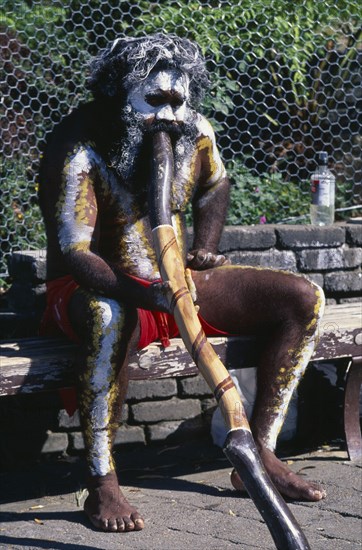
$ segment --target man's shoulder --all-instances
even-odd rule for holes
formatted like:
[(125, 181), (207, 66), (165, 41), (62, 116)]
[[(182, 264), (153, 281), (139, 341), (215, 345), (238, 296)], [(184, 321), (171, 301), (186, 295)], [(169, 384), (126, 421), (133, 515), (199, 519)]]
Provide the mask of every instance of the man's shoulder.
[(82, 153), (86, 149), (92, 148), (92, 143), (94, 143), (94, 136), (89, 124), (92, 114), (92, 108), (91, 104), (85, 104), (79, 106), (61, 120), (54, 128), (47, 138), (47, 143), (44, 156), (53, 159), (54, 157), (61, 157), (81, 151)]
[(196, 122), (195, 122), (198, 132), (198, 137), (202, 138), (203, 137), (207, 137), (214, 141), (215, 137), (215, 134), (212, 126), (209, 120), (203, 115), (199, 113), (197, 113), (196, 118)]
[(91, 136), (89, 121), (92, 120), (92, 114), (94, 107), (92, 103), (86, 103), (80, 105), (71, 112), (62, 118), (62, 119), (53, 129), (48, 138), (48, 144), (62, 147), (80, 142), (87, 142)]

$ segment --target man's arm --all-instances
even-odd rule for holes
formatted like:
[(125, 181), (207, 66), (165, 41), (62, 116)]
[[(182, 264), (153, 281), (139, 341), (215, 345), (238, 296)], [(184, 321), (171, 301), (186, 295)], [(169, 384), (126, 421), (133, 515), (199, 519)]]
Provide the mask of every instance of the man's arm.
[(218, 247), (221, 235), (225, 222), (228, 205), (230, 184), (216, 146), (214, 132), (209, 124), (203, 119), (203, 131), (206, 135), (199, 140), (198, 147), (202, 165), (200, 181), (193, 200), (194, 236), (192, 249), (188, 255), (188, 266), (194, 269), (206, 269), (229, 263), (225, 256), (217, 254)]

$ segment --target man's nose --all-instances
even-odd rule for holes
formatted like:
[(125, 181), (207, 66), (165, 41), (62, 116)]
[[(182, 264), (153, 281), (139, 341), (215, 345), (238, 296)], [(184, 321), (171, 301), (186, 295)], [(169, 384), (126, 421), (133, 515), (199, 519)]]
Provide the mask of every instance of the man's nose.
[(163, 105), (157, 112), (155, 118), (158, 120), (164, 120), (172, 122), (176, 120), (176, 118), (173, 110), (171, 106), (172, 105)]

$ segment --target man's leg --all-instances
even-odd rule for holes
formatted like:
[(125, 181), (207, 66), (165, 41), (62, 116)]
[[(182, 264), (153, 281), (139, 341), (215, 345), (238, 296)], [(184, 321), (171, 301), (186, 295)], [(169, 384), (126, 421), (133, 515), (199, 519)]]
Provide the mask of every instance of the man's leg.
[[(307, 366), (315, 346), (319, 323), (324, 307), (324, 298), (322, 290), (316, 285), (299, 276), (286, 272), (264, 269), (234, 266), (224, 267), (203, 272), (193, 273), (201, 315), (213, 326), (233, 334), (256, 334), (261, 341), (263, 350), (257, 372), (257, 394), (251, 424), (253, 435), (265, 467), (275, 485), (282, 494), (291, 498), (311, 500), (319, 500), (325, 496), (325, 492), (317, 485), (306, 481), (292, 472), (274, 454), (277, 437), (283, 423), (292, 394)], [(234, 472), (232, 479), (234, 486), (239, 488), (241, 483)]]
[(87, 484), (89, 495), (85, 503), (85, 511), (94, 526), (105, 531), (126, 531), (142, 529), (144, 524), (136, 509), (130, 506), (120, 490), (112, 454), (112, 449), (115, 435), (120, 419), (128, 384), (127, 365), (129, 349), (137, 331), (137, 311), (129, 312), (116, 301), (95, 295), (83, 290), (78, 289), (72, 297), (69, 307), (70, 318), (74, 329), (81, 339), (82, 343), (78, 362), (79, 368), (78, 399), (79, 408), (85, 443), (88, 472)]

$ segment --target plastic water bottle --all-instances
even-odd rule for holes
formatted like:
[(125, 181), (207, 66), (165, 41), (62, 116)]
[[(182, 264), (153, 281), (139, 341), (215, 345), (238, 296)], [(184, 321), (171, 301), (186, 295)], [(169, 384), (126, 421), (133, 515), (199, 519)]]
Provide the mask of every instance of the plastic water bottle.
[(328, 156), (326, 152), (320, 152), (318, 156), (318, 166), (316, 171), (311, 175), (311, 199), (310, 214), (311, 224), (321, 226), (333, 224), (334, 220), (335, 200), (335, 178), (331, 171), (327, 168)]

